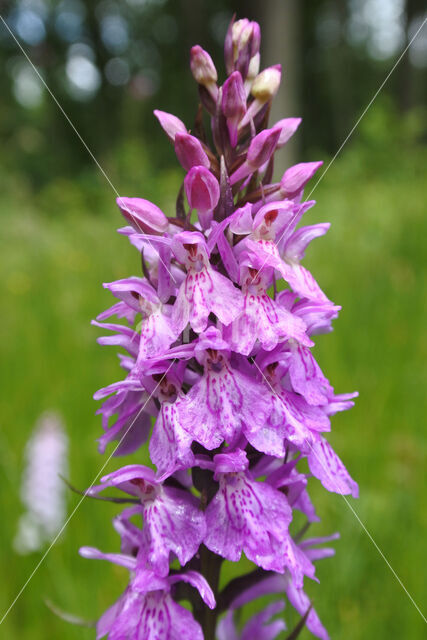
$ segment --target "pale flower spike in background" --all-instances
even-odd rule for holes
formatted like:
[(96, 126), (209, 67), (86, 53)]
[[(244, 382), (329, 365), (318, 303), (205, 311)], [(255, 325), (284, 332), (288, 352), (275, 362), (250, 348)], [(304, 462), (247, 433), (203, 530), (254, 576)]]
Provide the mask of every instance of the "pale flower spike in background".
[(66, 518), (66, 487), (62, 478), (68, 476), (68, 438), (61, 417), (53, 411), (49, 411), (42, 414), (36, 424), (33, 432), (27, 443), (25, 451), (25, 467), (22, 480), (21, 493), (21, 499), (26, 511), (20, 518), (18, 524), (18, 529), (13, 545), (15, 550), (21, 554), (38, 551), (52, 541), (62, 528)]
[[(315, 202), (303, 200), (304, 188), (322, 162), (301, 163), (287, 169), (279, 183), (273, 183), (274, 154), (298, 129), (300, 118), (286, 118), (268, 127), (271, 102), (281, 82), (280, 64), (259, 72), (260, 28), (246, 19), (231, 23), (225, 39), (225, 60), (228, 77), (219, 87), (217, 70), (209, 54), (197, 45), (191, 49), (190, 64), (201, 102), (191, 133), (179, 118), (161, 111), (155, 112), (185, 172), (175, 212), (167, 217), (154, 203), (136, 197), (118, 198), (117, 203), (128, 225), (119, 230), (141, 254), (143, 277), (134, 276), (104, 284), (117, 301), (93, 323), (112, 333), (98, 342), (123, 348), (128, 353), (119, 355), (125, 378), (98, 391), (103, 431), (98, 443), (101, 454), (115, 441), (111, 456), (135, 453), (146, 441), (155, 470), (140, 464), (127, 465), (108, 474), (87, 491), (92, 498), (117, 490), (127, 506), (112, 522), (121, 540), (120, 553), (103, 552), (91, 546), (80, 548), (81, 556), (109, 561), (129, 570), (129, 583), (123, 594), (97, 621), (97, 639), (108, 636), (109, 640), (272, 640), (285, 629), (282, 599), (271, 603), (239, 629), (235, 611), (264, 595), (285, 597), (302, 618), (288, 636), (295, 639), (304, 625), (321, 640), (329, 637), (303, 588), (306, 578), (316, 580), (314, 562), (335, 553), (322, 545), (339, 536), (305, 538), (307, 529), (319, 519), (307, 490), (317, 478), (328, 491), (358, 497), (358, 487), (324, 436), (331, 430), (331, 415), (352, 407), (355, 393), (337, 395), (311, 353), (316, 334), (329, 332), (340, 308), (331, 301), (301, 262), (311, 241), (326, 234), (329, 223), (297, 227)], [(227, 563), (239, 561), (243, 552), (254, 569), (220, 588), (220, 577), (227, 578)], [(183, 600), (191, 603), (191, 611), (179, 604)], [(122, 323), (109, 321), (115, 315)]]

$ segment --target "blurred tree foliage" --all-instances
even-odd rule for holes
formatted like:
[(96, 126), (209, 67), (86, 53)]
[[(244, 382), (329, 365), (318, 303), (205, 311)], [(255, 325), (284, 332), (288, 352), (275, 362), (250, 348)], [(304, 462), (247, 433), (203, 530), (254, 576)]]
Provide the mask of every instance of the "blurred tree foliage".
[[(194, 120), (196, 91), (188, 66), (188, 50), (196, 41), (210, 51), (222, 73), (222, 42), (227, 25), (233, 13), (258, 20), (264, 28), (264, 64), (277, 62), (283, 51), (284, 85), (282, 102), (284, 115), (303, 115), (305, 124), (299, 135), (302, 159), (315, 149), (334, 153), (423, 18), (423, 0), (319, 0), (301, 3), (296, 0), (215, 0), (97, 0), (18, 0), (2, 9), (2, 15), (87, 144), (113, 179), (116, 163), (115, 154), (125, 147), (141, 145), (154, 168), (167, 167), (173, 158), (167, 142), (151, 113), (155, 107), (176, 113), (190, 126)], [(42, 86), (3, 24), (0, 30), (0, 59), (5, 72), (0, 113), (1, 166), (3, 172), (20, 172), (35, 192), (55, 178), (74, 179), (78, 174), (85, 183), (92, 160), (56, 104)], [(384, 90), (401, 112), (420, 104), (425, 96), (426, 86), (422, 81), (426, 63), (426, 33), (420, 35), (416, 56), (404, 58)], [(288, 113), (287, 91), (293, 94), (292, 109), (297, 108), (299, 113)], [(272, 28), (279, 18), (284, 22)]]

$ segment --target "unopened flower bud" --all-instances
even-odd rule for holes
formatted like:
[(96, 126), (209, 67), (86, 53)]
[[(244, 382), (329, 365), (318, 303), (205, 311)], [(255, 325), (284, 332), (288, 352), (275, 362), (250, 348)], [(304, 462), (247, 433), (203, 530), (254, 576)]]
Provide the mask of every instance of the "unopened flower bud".
[(237, 131), (239, 122), (242, 118), (246, 111), (246, 97), (242, 77), (239, 71), (234, 71), (224, 83), (222, 95), (222, 110), (227, 120), (227, 125), (229, 133), (231, 145), (235, 147), (237, 143)]
[(195, 137), (187, 133), (182, 133), (178, 132), (175, 137), (175, 150), (178, 160), (186, 171), (188, 171), (195, 166), (201, 166), (209, 168), (210, 164), (208, 157), (204, 150), (200, 141)]
[(248, 164), (255, 170), (269, 160), (276, 147), (280, 134), (280, 130), (274, 129), (267, 129), (262, 131), (252, 139), (248, 150), (247, 157)]
[(272, 99), (276, 94), (279, 88), (281, 79), (281, 65), (275, 65), (260, 72), (254, 80), (251, 89), (251, 93), (255, 99), (264, 103)]
[(138, 198), (118, 197), (116, 202), (122, 214), (129, 223), (138, 231), (142, 233), (164, 233), (168, 227), (168, 221), (161, 209), (151, 202), (145, 199)]
[(323, 161), (300, 163), (291, 167), (285, 171), (280, 183), (280, 190), (283, 196), (291, 198), (299, 193), (323, 163)]
[(193, 76), (197, 83), (203, 86), (207, 89), (215, 100), (218, 92), (216, 83), (218, 78), (217, 71), (211, 57), (203, 48), (198, 45), (192, 47), (190, 55), (190, 65)]
[(197, 210), (202, 227), (206, 228), (209, 224), (212, 218), (213, 211), (218, 203), (220, 195), (219, 183), (215, 177), (208, 169), (203, 166), (194, 166), (188, 173), (184, 181), (184, 186), (188, 202), (191, 209)]
[(172, 141), (174, 141), (176, 133), (188, 133), (184, 123), (178, 118), (174, 115), (169, 113), (158, 110), (154, 110), (154, 114), (157, 118), (159, 120), (160, 124), (165, 132)]
[(242, 75), (243, 79), (246, 79), (251, 59), (259, 53), (261, 36), (259, 24), (244, 18), (231, 24), (226, 38), (225, 47), (225, 55), (226, 65), (228, 74), (237, 69)]
[(260, 62), (260, 54), (258, 53), (251, 58), (249, 65), (247, 76), (245, 82), (245, 88), (247, 92), (247, 95), (249, 95), (250, 91), (253, 81), (257, 76), (259, 72)]
[(275, 150), (280, 134), (280, 129), (271, 128), (262, 131), (253, 138), (249, 146), (246, 161), (234, 172), (230, 178), (231, 185), (235, 184), (261, 167), (268, 161)]
[(267, 102), (271, 101), (277, 92), (280, 85), (281, 77), (281, 65), (275, 65), (264, 70), (256, 76), (252, 83), (250, 91), (254, 98), (254, 99), (241, 122), (240, 127), (247, 125), (251, 121)]

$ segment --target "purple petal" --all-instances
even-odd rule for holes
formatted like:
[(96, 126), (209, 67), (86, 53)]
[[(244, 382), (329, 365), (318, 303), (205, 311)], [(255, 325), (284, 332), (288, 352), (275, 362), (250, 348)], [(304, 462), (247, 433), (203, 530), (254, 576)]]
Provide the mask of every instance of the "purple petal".
[(82, 557), (90, 559), (97, 559), (106, 560), (113, 563), (118, 565), (123, 566), (131, 571), (135, 570), (136, 564), (136, 560), (134, 557), (122, 554), (108, 553), (104, 553), (93, 547), (86, 546), (79, 549), (79, 553)]
[(284, 146), (297, 130), (302, 121), (302, 118), (285, 118), (280, 120), (272, 127), (280, 130), (280, 136), (277, 144), (277, 148), (280, 148)]
[(204, 150), (200, 141), (195, 137), (185, 132), (176, 133), (174, 142), (176, 155), (180, 163), (186, 171), (190, 171), (191, 168), (199, 165), (209, 169), (210, 165), (210, 162)]
[(225, 474), (220, 478), (220, 488), (206, 510), (207, 531), (204, 543), (212, 551), (234, 562), (239, 561), (242, 550), (251, 561), (267, 570), (283, 571), (280, 544), (286, 535), (291, 516), (291, 510), (284, 495), (268, 485), (253, 481), (243, 473)]
[(205, 578), (199, 573), (195, 571), (188, 571), (184, 573), (179, 573), (169, 577), (168, 580), (170, 584), (172, 584), (178, 581), (183, 581), (190, 584), (199, 591), (200, 595), (205, 603), (210, 609), (214, 609), (216, 605), (215, 598), (211, 588)]
[(323, 438), (319, 438), (311, 448), (310, 452), (307, 457), (310, 470), (313, 475), (320, 480), (322, 484), (327, 490), (345, 495), (350, 494), (356, 499), (358, 496), (358, 485), (351, 477), (340, 459), (334, 451), (329, 443)]
[(195, 497), (185, 491), (169, 487), (165, 487), (162, 493), (154, 501), (144, 503), (144, 529), (148, 528), (150, 536), (148, 549), (141, 549), (141, 557), (146, 557), (150, 564), (159, 575), (167, 575), (169, 568), (169, 556), (171, 552), (177, 556), (182, 567), (196, 554), (205, 534), (206, 528), (204, 513), (199, 509), (199, 504)]
[(302, 227), (292, 234), (292, 236), (287, 240), (284, 251), (289, 260), (293, 260), (298, 262), (304, 258), (307, 247), (313, 239), (324, 235), (330, 227), (330, 223), (322, 223), (314, 225)]
[(191, 434), (194, 439), (210, 450), (219, 446), (224, 439), (231, 443), (240, 435), (243, 424), (253, 424), (255, 428), (262, 425), (265, 421), (270, 409), (264, 397), (262, 385), (224, 363), (222, 370), (218, 372), (210, 371), (201, 378), (191, 389), (187, 395), (188, 403), (185, 413), (182, 417), (184, 428)]
[(184, 123), (178, 118), (174, 115), (169, 113), (158, 110), (154, 110), (154, 114), (159, 121), (163, 129), (173, 142), (177, 133), (188, 133)]
[(140, 497), (141, 493), (141, 487), (138, 482), (134, 483), (131, 481), (141, 481), (149, 485), (156, 486), (157, 482), (154, 471), (147, 467), (137, 464), (128, 465), (101, 478), (101, 484), (91, 487), (88, 493), (93, 496), (108, 487), (115, 487), (127, 493)]
[(284, 174), (281, 181), (281, 188), (288, 198), (291, 198), (303, 189), (306, 183), (308, 182), (323, 163), (322, 161), (318, 162), (300, 163), (288, 169)]
[(312, 405), (325, 405), (328, 401), (328, 397), (333, 391), (329, 382), (325, 377), (310, 350), (298, 344), (292, 351), (292, 356), (289, 366), (289, 373), (292, 385), (295, 391), (303, 395), (307, 402)]
[(218, 203), (220, 195), (220, 189), (218, 181), (212, 173), (204, 166), (193, 166), (184, 179), (184, 186), (188, 202), (191, 209), (197, 210), (203, 228), (207, 228), (212, 220), (213, 211)]
[(182, 428), (180, 411), (185, 410), (186, 404), (185, 399), (179, 399), (174, 403), (162, 403), (149, 445), (150, 458), (157, 468), (159, 475), (164, 476), (174, 472), (178, 467), (191, 467), (194, 463), (194, 456), (191, 450), (192, 436)]
[(210, 268), (206, 268), (198, 272), (190, 272), (179, 290), (173, 310), (172, 318), (176, 332), (182, 332), (189, 322), (194, 330), (199, 334), (206, 329), (209, 314), (213, 312), (223, 325), (228, 325), (240, 314), (243, 304), (243, 299), (241, 293), (232, 283), (229, 279)]
[(127, 221), (138, 231), (144, 233), (162, 233), (167, 230), (169, 223), (166, 217), (159, 207), (146, 199), (138, 198), (119, 197), (116, 201), (121, 212)]

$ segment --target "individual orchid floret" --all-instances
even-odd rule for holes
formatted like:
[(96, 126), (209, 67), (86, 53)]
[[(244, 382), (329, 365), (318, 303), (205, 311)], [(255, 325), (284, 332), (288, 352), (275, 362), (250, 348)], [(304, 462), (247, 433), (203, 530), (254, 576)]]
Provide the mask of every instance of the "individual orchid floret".
[[(173, 598), (171, 592), (177, 583), (184, 581), (196, 589), (207, 606), (211, 609), (215, 607), (215, 599), (211, 589), (202, 575), (195, 571), (189, 571), (164, 577), (160, 577), (150, 570), (141, 570), (133, 578), (123, 594), (98, 620), (96, 628), (98, 640), (108, 635), (108, 640), (130, 639), (135, 640), (203, 640), (204, 636), (200, 625), (195, 620), (191, 612), (177, 603)], [(79, 552), (85, 558), (103, 559), (125, 566), (133, 573), (136, 568), (136, 559), (130, 556), (120, 556), (116, 554), (104, 554), (90, 547), (83, 547)]]
[(133, 277), (109, 283), (105, 283), (104, 287), (110, 290), (113, 295), (121, 300), (129, 307), (142, 316), (138, 329), (140, 334), (138, 344), (138, 361), (154, 357), (168, 349), (172, 342), (176, 341), (177, 335), (173, 328), (170, 316), (171, 307), (162, 304), (153, 286), (145, 279), (137, 277)]
[(218, 330), (214, 327), (209, 327), (200, 337), (195, 347), (195, 354), (197, 361), (204, 366), (204, 373), (190, 390), (186, 397), (187, 403), (181, 418), (184, 427), (196, 441), (209, 450), (215, 449), (225, 440), (231, 444), (236, 441), (249, 423), (255, 430), (261, 427), (269, 413), (270, 407), (263, 396), (263, 386), (251, 376), (230, 365), (230, 345), (223, 340)]
[(218, 77), (217, 71), (210, 55), (199, 45), (196, 45), (192, 47), (190, 54), (190, 65), (193, 76), (197, 83), (205, 87), (215, 102), (216, 102), (218, 91), (217, 83)]
[(219, 481), (218, 492), (208, 506), (206, 512), (207, 530), (204, 543), (211, 550), (227, 559), (235, 562), (239, 560), (243, 550), (248, 559), (267, 570), (282, 571), (281, 545), (288, 532), (288, 526), (293, 516), (285, 495), (265, 483), (256, 482), (248, 470), (248, 461), (245, 453), (239, 449), (233, 452), (215, 455), (214, 459), (215, 467), (215, 476)]
[(245, 162), (230, 176), (230, 184), (234, 185), (256, 171), (270, 159), (275, 149), (280, 136), (280, 130), (274, 129), (267, 129), (262, 131), (253, 138), (250, 143)]
[(229, 77), (224, 84), (222, 92), (222, 112), (226, 118), (230, 141), (232, 147), (236, 146), (238, 138), (238, 129), (239, 123), (246, 111), (246, 96), (242, 77), (239, 71), (234, 71)]
[(167, 230), (169, 222), (161, 209), (151, 202), (145, 199), (137, 198), (119, 197), (116, 201), (119, 208), (124, 217), (132, 226), (137, 232), (146, 233), (162, 234)]
[(174, 141), (175, 150), (178, 160), (186, 171), (198, 165), (209, 169), (210, 163), (209, 158), (205, 152), (201, 143), (197, 138), (187, 133), (177, 132)]
[(158, 373), (153, 373), (153, 378), (156, 383), (153, 393), (160, 403), (160, 408), (150, 441), (149, 448), (150, 457), (160, 476), (168, 476), (178, 469), (193, 467), (194, 462), (194, 456), (191, 450), (193, 438), (183, 427), (182, 415), (186, 411), (187, 401), (181, 389), (182, 383), (182, 376), (177, 367), (163, 366), (157, 367)]
[(251, 60), (259, 55), (261, 36), (260, 28), (257, 22), (246, 19), (241, 19), (230, 24), (225, 41), (225, 60), (227, 71), (229, 75), (236, 70), (240, 72), (243, 79), (246, 79)]
[(251, 85), (251, 93), (254, 98), (240, 124), (241, 129), (242, 128), (250, 123), (264, 106), (271, 101), (276, 94), (279, 88), (281, 80), (281, 65), (279, 64), (265, 69), (255, 77)]
[(285, 278), (287, 274), (287, 267), (282, 261), (276, 241), (289, 237), (289, 230), (294, 229), (303, 212), (308, 208), (307, 203), (295, 206), (290, 200), (282, 202), (272, 202), (260, 207), (253, 218), (254, 207), (252, 206), (251, 218), (247, 217), (234, 221), (229, 230), (235, 229), (236, 223), (244, 227), (235, 231), (240, 231), (247, 236), (236, 247), (234, 252), (238, 255), (248, 251), (263, 259), (263, 268), (270, 266), (277, 270)]
[(194, 331), (200, 333), (206, 329), (210, 312), (214, 313), (223, 325), (228, 325), (240, 314), (243, 304), (242, 294), (226, 277), (219, 273), (210, 265), (207, 250), (206, 242), (201, 233), (185, 231), (174, 236), (172, 244), (172, 248), (179, 262), (185, 266), (187, 275), (178, 292), (172, 315), (175, 331), (182, 332), (189, 322)]
[(193, 166), (185, 177), (184, 184), (185, 191), (190, 208), (196, 210), (198, 213), (199, 220), (203, 229), (206, 229), (212, 221), (214, 210), (218, 203), (220, 195), (220, 188), (217, 180), (214, 175), (210, 172), (206, 166)]
[(272, 271), (271, 267), (263, 268), (263, 262), (257, 255), (250, 254), (243, 255), (240, 263), (242, 292), (244, 296), (244, 308), (242, 314), (230, 325), (224, 329), (224, 336), (234, 351), (247, 355), (251, 353), (258, 339), (264, 350), (270, 351), (276, 347), (279, 342), (292, 338), (299, 343), (309, 346), (313, 344), (306, 334), (305, 325), (302, 321), (284, 308), (276, 304), (266, 292), (272, 279)]
[(205, 516), (199, 508), (196, 498), (184, 490), (162, 485), (157, 479), (153, 471), (142, 465), (129, 465), (102, 478), (100, 485), (89, 488), (88, 495), (95, 495), (107, 488), (114, 487), (140, 500), (141, 504), (126, 508), (120, 517), (127, 520), (132, 516), (141, 515), (144, 523), (141, 533), (138, 561), (153, 570), (159, 575), (164, 576), (169, 573), (169, 557), (171, 553), (175, 555), (183, 567), (196, 553), (206, 533)]
[[(264, 426), (264, 437), (268, 443), (267, 434), (272, 432), (269, 438), (273, 439), (273, 434), (284, 439), (293, 446), (297, 447), (306, 453), (310, 452), (317, 433), (330, 430), (330, 422), (325, 412), (320, 408), (309, 405), (302, 397), (286, 388), (282, 371), (278, 362), (273, 361), (279, 354), (273, 354), (271, 363), (266, 366), (261, 376), (266, 386), (265, 393), (269, 396), (272, 410)], [(256, 447), (260, 448), (262, 443), (255, 432), (252, 437), (252, 443), (256, 437)]]
[(187, 129), (184, 123), (178, 118), (174, 115), (163, 111), (158, 110), (154, 110), (154, 114), (159, 121), (161, 126), (173, 143), (176, 135), (178, 133), (187, 134)]
[(295, 227), (306, 210), (315, 204), (309, 201), (296, 205), (291, 201), (282, 202), (270, 202), (259, 209), (254, 217), (253, 231), (238, 247), (240, 251), (246, 249), (254, 253), (262, 260), (263, 268), (270, 266), (277, 270), (288, 283), (294, 292), (302, 298), (332, 304), (309, 271), (299, 263), (310, 241), (326, 232), (330, 225), (317, 225), (307, 228), (303, 227), (295, 232)]

